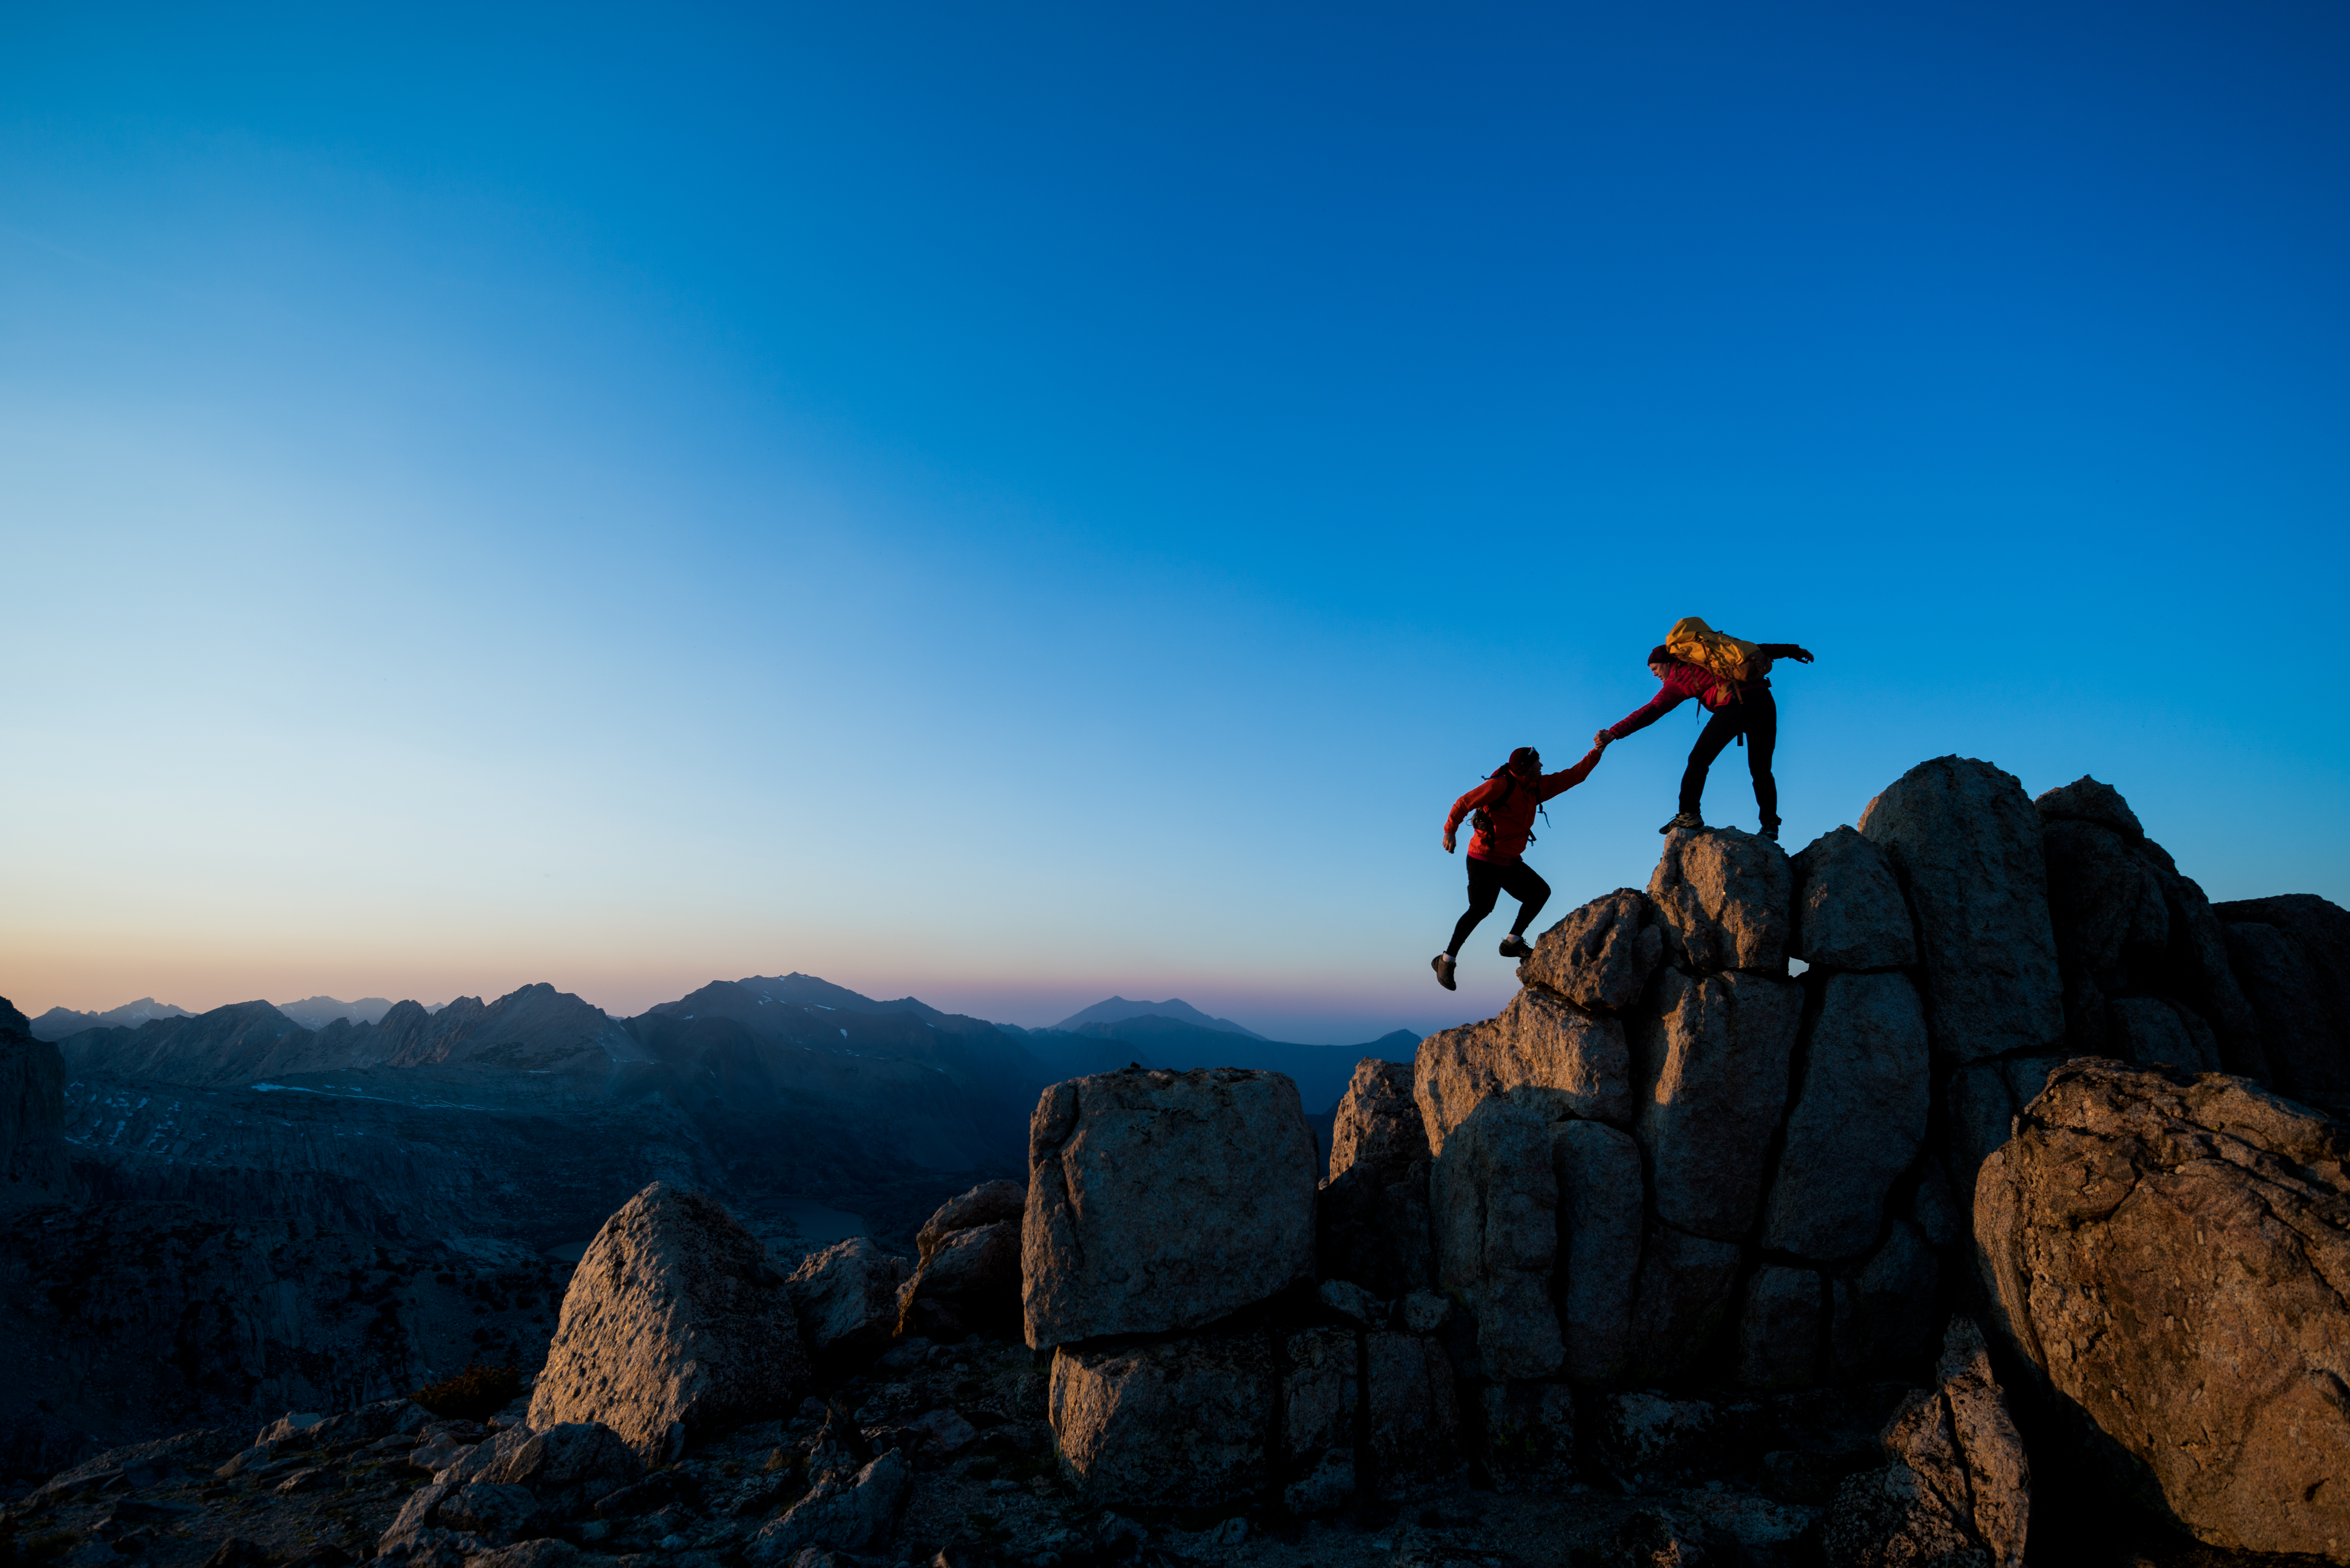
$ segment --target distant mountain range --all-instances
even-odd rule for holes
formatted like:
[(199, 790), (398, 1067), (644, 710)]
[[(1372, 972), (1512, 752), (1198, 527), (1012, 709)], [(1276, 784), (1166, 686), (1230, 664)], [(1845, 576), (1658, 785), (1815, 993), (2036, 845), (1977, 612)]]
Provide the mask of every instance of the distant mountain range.
[(36, 1039), (54, 1042), (69, 1034), (94, 1028), (123, 1027), (135, 1028), (151, 1019), (191, 1016), (187, 1010), (147, 997), (104, 1012), (78, 1012), (56, 1006), (30, 1022), (29, 1031)]
[(392, 1009), (393, 1002), (380, 997), (370, 997), (348, 1003), (322, 994), (294, 1002), (275, 1004), (278, 1012), (307, 1029), (316, 1031), (340, 1018), (355, 1024), (378, 1023)]
[[(75, 1042), (68, 1064), (114, 1075), (224, 1086), (267, 1076), (378, 1065), (404, 1067), (489, 1062), (492, 1053), (477, 1050), (480, 1030), (517, 1036), (501, 1044), (529, 1055), (523, 1040), (543, 1033), (550, 1007), (569, 1018), (569, 1038), (604, 1037), (603, 1066), (589, 1068), (586, 1054), (565, 1066), (599, 1072), (635, 1056), (636, 1047), (610, 1050), (612, 1041), (682, 1040), (685, 1024), (728, 1019), (755, 1040), (855, 1057), (868, 1044), (889, 1056), (931, 1054), (913, 1045), (927, 1033), (956, 1041), (1015, 1096), (1047, 1082), (1123, 1067), (1130, 1062), (1180, 1070), (1212, 1064), (1284, 1071), (1295, 1081), (1309, 1116), (1332, 1106), (1362, 1055), (1409, 1061), (1419, 1038), (1403, 1029), (1359, 1045), (1323, 1046), (1275, 1041), (1177, 999), (1153, 1002), (1112, 996), (1045, 1029), (1030, 1030), (943, 1012), (910, 996), (885, 1002), (797, 971), (718, 982), (619, 1023), (574, 996), (533, 985), (486, 1006), (478, 997), (428, 1007), (374, 996), (349, 1002), (321, 994), (290, 1003), (243, 1002), (199, 1015), (149, 997), (100, 1013), (53, 1008), (31, 1023), (35, 1037), (57, 1042), (104, 1030), (109, 1038)], [(826, 1021), (827, 1013), (908, 1020), (904, 1024)], [(956, 1137), (949, 1165), (976, 1151)], [(524, 1070), (546, 1077), (557, 1069), (542, 1065)], [(154, 1033), (144, 1025), (192, 1021)]]
[[(1121, 999), (1078, 1015), (1076, 1028), (1028, 1031), (942, 1012), (910, 996), (884, 1002), (798, 973), (713, 982), (624, 1020), (544, 983), (430, 1009), (414, 1002), (238, 1002), (197, 1014), (148, 999), (99, 1014), (54, 1010), (41, 1021), (64, 1070), (61, 1097), (26, 1105), (52, 1122), (55, 1158), (42, 1191), (71, 1200), (76, 1232), (118, 1236), (144, 1304), (158, 1279), (211, 1314), (225, 1290), (278, 1304), (269, 1279), (307, 1279), (328, 1257), (349, 1260), (352, 1281), (397, 1262), (412, 1282), (497, 1279), (539, 1290), (551, 1259), (575, 1259), (608, 1215), (652, 1180), (682, 1181), (723, 1199), (786, 1264), (821, 1241), (802, 1227), (810, 1208), (844, 1211), (889, 1251), (911, 1253), (916, 1228), (946, 1199), (981, 1180), (1025, 1176), (1028, 1120), (1045, 1085), (1138, 1062), (1155, 1067), (1244, 1066), (1289, 1073), (1326, 1152), (1334, 1105), (1361, 1055), (1409, 1056), (1419, 1043), (1408, 1031), (1353, 1048), (1275, 1043), (1198, 1013), (1131, 1012)], [(161, 1352), (100, 1376), (66, 1353), (80, 1342), (54, 1324), (36, 1362), (47, 1380), (0, 1392), (0, 1459), (45, 1399), (123, 1397)], [(0, 1276), (24, 1282), (59, 1254), (57, 1235), (37, 1227), (0, 1230)], [(286, 1237), (284, 1265), (214, 1261), (223, 1237)], [(446, 1319), (481, 1348), (490, 1332), (452, 1288)], [(357, 1329), (330, 1363), (361, 1377), (374, 1329)], [(89, 1269), (67, 1256), (57, 1278), (81, 1281)]]
[[(194, 1017), (188, 1010), (148, 997), (105, 1012), (77, 1012), (56, 1006), (30, 1023), (34, 1038), (54, 1042), (87, 1030), (100, 1028), (137, 1028), (151, 1019)], [(387, 998), (370, 997), (348, 1003), (322, 994), (294, 1002), (274, 1004), (281, 1014), (308, 1030), (316, 1031), (340, 1018), (355, 1023), (378, 1023), (395, 1005)], [(428, 1013), (439, 1012), (442, 1003), (425, 1008)]]
[(1405, 1062), (1413, 1061), (1421, 1036), (1402, 1029), (1367, 1044), (1346, 1045), (1315, 1045), (1270, 1041), (1225, 1030), (1202, 1028), (1179, 1018), (1146, 1013), (1113, 1022), (1094, 1022), (1074, 1031), (1029, 1031), (1024, 1044), (1042, 1060), (1072, 1069), (1062, 1075), (1113, 1070), (1129, 1063), (1180, 1070), (1210, 1066), (1238, 1066), (1281, 1072), (1296, 1083), (1304, 1109), (1311, 1117), (1328, 1113), (1341, 1097), (1357, 1063), (1366, 1056)]
[(1235, 1033), (1253, 1039), (1265, 1038), (1232, 1021), (1210, 1016), (1177, 998), (1159, 1002), (1129, 1000), (1115, 996), (1068, 1016), (1052, 1028), (1062, 1031), (1076, 1031), (1095, 1023), (1115, 1023), (1143, 1016), (1158, 1016), (1208, 1030)]

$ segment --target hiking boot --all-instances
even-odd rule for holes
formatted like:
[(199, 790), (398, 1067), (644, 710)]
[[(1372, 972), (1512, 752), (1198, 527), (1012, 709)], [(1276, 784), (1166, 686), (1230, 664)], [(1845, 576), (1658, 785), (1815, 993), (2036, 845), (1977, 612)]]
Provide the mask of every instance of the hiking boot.
[(1704, 825), (1699, 813), (1692, 812), (1679, 812), (1658, 830), (1661, 836), (1679, 830), (1702, 829)]
[(1759, 836), (1774, 843), (1778, 842), (1780, 835), (1780, 825), (1776, 821), (1764, 824), (1759, 828)]
[(1513, 932), (1504, 938), (1499, 945), (1500, 955), (1507, 959), (1521, 960), (1532, 957), (1534, 950), (1520, 933)]
[(1454, 978), (1457, 962), (1451, 954), (1440, 953), (1431, 960), (1431, 966), (1440, 985), (1448, 991), (1458, 990)]

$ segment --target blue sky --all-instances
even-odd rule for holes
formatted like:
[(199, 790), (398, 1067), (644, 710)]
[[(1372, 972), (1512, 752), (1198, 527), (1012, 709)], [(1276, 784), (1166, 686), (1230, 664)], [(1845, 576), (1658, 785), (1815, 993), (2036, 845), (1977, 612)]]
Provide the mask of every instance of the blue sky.
[[(1277, 1037), (1342, 1041), (1484, 1016), (1513, 984), (1482, 931), (1451, 997), (1426, 971), (1461, 903), (1461, 865), (1435, 844), (1449, 801), (1527, 742), (1558, 763), (1652, 691), (1641, 657), (1679, 615), (1819, 653), (1781, 677), (1781, 784), (1791, 847), (1839, 823), (1914, 762), (1953, 752), (1995, 760), (2036, 792), (2091, 772), (2115, 784), (2214, 898), (2306, 890), (2350, 902), (2350, 746), (2334, 718), (2350, 492), (2350, 16), (2335, 5), (1732, 6), (1412, 8), (822, 7), (639, 11), (16, 6), (0, 15), (0, 566), (12, 591), (0, 691), (0, 991), (25, 1007), (499, 992), (542, 978), (627, 1012), (712, 978), (795, 970), (1032, 1024), (1111, 993), (1180, 996)], [(1558, 889), (1553, 913), (1648, 874), (1695, 720), (1682, 712), (1627, 742), (1553, 811), (1532, 858)], [(1752, 825), (1737, 751), (1706, 796), (1711, 819)]]

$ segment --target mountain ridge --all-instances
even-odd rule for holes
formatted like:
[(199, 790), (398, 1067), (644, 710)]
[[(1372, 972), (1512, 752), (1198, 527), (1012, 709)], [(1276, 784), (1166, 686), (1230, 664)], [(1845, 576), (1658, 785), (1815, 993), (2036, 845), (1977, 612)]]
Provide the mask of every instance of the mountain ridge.
[(1266, 1037), (1231, 1020), (1213, 1017), (1174, 997), (1165, 1002), (1132, 1001), (1116, 995), (1076, 1012), (1051, 1027), (1058, 1031), (1077, 1032), (1088, 1024), (1116, 1023), (1139, 1016), (1159, 1016), (1207, 1030), (1229, 1033), (1261, 1041)]
[(152, 1018), (183, 1017), (195, 1015), (173, 1004), (159, 1002), (150, 995), (103, 1012), (81, 1012), (56, 1006), (29, 1021), (28, 1032), (36, 1039), (52, 1042), (91, 1028), (118, 1027), (134, 1028)]
[(280, 1012), (307, 1029), (317, 1031), (339, 1017), (356, 1024), (378, 1023), (394, 1004), (391, 1000), (379, 996), (362, 998), (355, 1002), (345, 1002), (321, 993), (296, 1002), (275, 1003)]

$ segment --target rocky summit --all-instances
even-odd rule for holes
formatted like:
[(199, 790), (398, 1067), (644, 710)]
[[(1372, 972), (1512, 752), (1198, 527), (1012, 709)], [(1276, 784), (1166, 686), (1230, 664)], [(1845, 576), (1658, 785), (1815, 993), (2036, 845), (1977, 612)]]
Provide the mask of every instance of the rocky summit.
[[(2350, 914), (2299, 894), (2213, 907), (2113, 789), (2089, 778), (2034, 799), (1986, 762), (1929, 761), (1798, 854), (1731, 829), (1674, 832), (1647, 888), (1607, 891), (1543, 933), (1497, 1016), (1427, 1038), (1413, 1064), (1362, 1061), (1337, 1106), (1326, 1173), (1293, 1081), (1273, 1071), (1126, 1067), (1042, 1086), (1021, 1173), (968, 1183), (897, 1245), (853, 1237), (782, 1266), (715, 1183), (660, 1172), (612, 1208), (510, 1369), (391, 1387), (397, 1335), (383, 1328), (373, 1383), (251, 1345), (257, 1312), (283, 1340), (419, 1298), (411, 1259), (288, 1228), (139, 1245), (187, 1250), (151, 1300), (88, 1238), (57, 1140), (61, 1074), (19, 1025), (0, 1034), (0, 1153), (16, 1199), (9, 1313), (100, 1281), (116, 1342), (92, 1324), (71, 1353), (91, 1367), (123, 1345), (151, 1359), (140, 1397), (193, 1414), (224, 1375), (286, 1395), (258, 1430), (196, 1420), (19, 1483), (2, 1525), (12, 1553), (75, 1564), (441, 1568), (883, 1568), (1191, 1563), (1938, 1568), (2350, 1562), (2342, 1480), (2350, 1462), (2350, 1138), (2334, 1097), (2350, 1092)], [(228, 1306), (268, 1276), (255, 1248), (300, 1249), (319, 1289)], [(277, 1051), (259, 1017), (223, 1022), (230, 1048)]]

